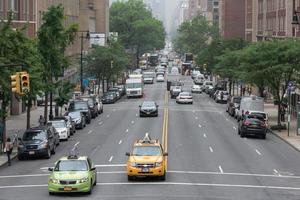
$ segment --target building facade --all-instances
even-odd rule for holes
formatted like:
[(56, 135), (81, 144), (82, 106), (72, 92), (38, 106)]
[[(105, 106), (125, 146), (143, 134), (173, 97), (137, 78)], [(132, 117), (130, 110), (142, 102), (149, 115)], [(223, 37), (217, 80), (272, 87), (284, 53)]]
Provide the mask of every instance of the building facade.
[(245, 1), (243, 0), (220, 0), (219, 5), (219, 10), (220, 15), (219, 26), (220, 35), (225, 39), (240, 38), (244, 39), (245, 37)]

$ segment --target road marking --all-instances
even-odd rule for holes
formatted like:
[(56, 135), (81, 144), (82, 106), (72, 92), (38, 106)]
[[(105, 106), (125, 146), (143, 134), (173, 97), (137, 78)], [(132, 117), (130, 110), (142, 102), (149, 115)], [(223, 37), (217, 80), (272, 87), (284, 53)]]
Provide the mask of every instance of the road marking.
[(194, 113), (195, 113), (195, 110), (191, 111)]
[(113, 156), (111, 156), (109, 160), (110, 163), (113, 159)]
[(129, 129), (125, 129), (127, 130), (124, 132), (128, 133), (129, 131)]
[(136, 118), (138, 115), (139, 114), (136, 114)]
[(200, 123), (198, 126), (200, 129), (202, 127)]
[(198, 117), (196, 115), (195, 119), (198, 120)]
[(105, 116), (108, 118), (111, 116), (109, 115)]
[(94, 130), (90, 130), (89, 129), (88, 134), (91, 134), (93, 131)]
[(281, 175), (275, 168), (274, 170), (275, 174), (279, 176), (281, 176)]
[(74, 147), (78, 146), (80, 144), (79, 140), (78, 142), (74, 144)]
[(235, 130), (237, 130), (237, 128), (235, 127), (232, 128)]
[(117, 111), (115, 110), (117, 109), (113, 109), (113, 112)]
[(221, 166), (219, 166), (220, 173), (222, 173), (223, 175), (224, 172)]
[(133, 121), (132, 119), (131, 124), (134, 124), (134, 120)]
[[(151, 182), (147, 181), (149, 182), (116, 182), (112, 183), (104, 182), (97, 182), (97, 186), (107, 186), (128, 185), (175, 185), (188, 186), (215, 187), (227, 187), (240, 188), (261, 189), (283, 190), (300, 190), (300, 188), (294, 187), (273, 186), (269, 185), (245, 185), (225, 184), (218, 184), (202, 183), (198, 183), (178, 182)], [(0, 189), (21, 188), (31, 188), (44, 187), (48, 187), (48, 185), (46, 184), (41, 184), (39, 185), (16, 185), (10, 186), (8, 185), (4, 186), (0, 186)]]
[(226, 117), (226, 121), (229, 121), (228, 117), (227, 119)]
[(94, 166), (99, 168), (112, 167), (124, 167), (127, 165), (125, 164), (97, 164), (99, 165), (94, 165)]
[(120, 140), (119, 143), (119, 145), (122, 144), (122, 140)]
[(262, 155), (261, 154), (256, 148), (255, 150), (258, 155)]
[(207, 138), (207, 136), (204, 132), (203, 137), (206, 138)]
[(212, 147), (209, 147), (211, 153), (212, 151), (213, 153), (213, 151)]
[(99, 125), (102, 125), (104, 123), (101, 121), (100, 120)]

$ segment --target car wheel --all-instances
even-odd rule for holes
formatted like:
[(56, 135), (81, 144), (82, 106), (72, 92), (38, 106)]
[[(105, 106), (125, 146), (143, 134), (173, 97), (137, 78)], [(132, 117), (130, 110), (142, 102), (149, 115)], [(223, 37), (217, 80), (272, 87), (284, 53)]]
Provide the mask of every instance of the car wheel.
[(50, 159), (51, 155), (51, 150), (48, 148), (47, 150), (46, 159)]
[(97, 184), (97, 175), (96, 173), (94, 184), (93, 182), (93, 186), (96, 186)]
[(261, 139), (266, 139), (266, 134), (263, 134), (261, 137)]
[(55, 195), (55, 193), (53, 192), (49, 192), (49, 195)]
[(166, 172), (164, 172), (164, 173), (161, 177), (160, 175), (160, 180), (165, 181), (166, 179)]
[(90, 195), (91, 193), (92, 195), (93, 184), (91, 179), (90, 187), (89, 191), (86, 193)]
[(240, 135), (240, 137), (243, 138), (245, 137), (245, 135), (241, 130)]
[(135, 178), (134, 176), (128, 176), (128, 181), (132, 181), (136, 179)]
[(55, 154), (55, 148), (56, 148), (54, 144), (52, 151), (51, 149), (51, 154)]
[(238, 131), (238, 135), (240, 135), (241, 134), (239, 129)]

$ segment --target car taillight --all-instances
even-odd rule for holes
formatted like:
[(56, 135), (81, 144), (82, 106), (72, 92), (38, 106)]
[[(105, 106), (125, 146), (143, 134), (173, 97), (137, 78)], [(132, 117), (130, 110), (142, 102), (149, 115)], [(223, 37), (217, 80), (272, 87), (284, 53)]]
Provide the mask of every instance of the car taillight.
[(246, 120), (243, 122), (243, 125), (247, 126), (250, 125), (250, 122)]

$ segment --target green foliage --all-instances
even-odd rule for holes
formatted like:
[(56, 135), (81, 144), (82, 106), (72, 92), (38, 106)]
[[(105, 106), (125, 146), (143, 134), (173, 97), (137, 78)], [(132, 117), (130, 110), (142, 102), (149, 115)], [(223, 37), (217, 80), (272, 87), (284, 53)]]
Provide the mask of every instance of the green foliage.
[(110, 28), (112, 32), (118, 32), (119, 38), (118, 38), (124, 45), (126, 49), (130, 49), (138, 55), (142, 54), (148, 51), (151, 51), (155, 49), (161, 49), (164, 47), (165, 33), (164, 28), (162, 22), (158, 21), (157, 19), (153, 18), (151, 12), (146, 7), (142, 0), (130, 0), (126, 1), (118, 1), (113, 3), (110, 9)]
[(68, 103), (68, 102), (70, 98), (70, 94), (73, 90), (74, 86), (74, 84), (72, 84), (68, 81), (62, 81), (64, 82), (59, 82), (56, 84), (57, 92), (58, 95), (54, 100), (59, 107), (61, 107)]

